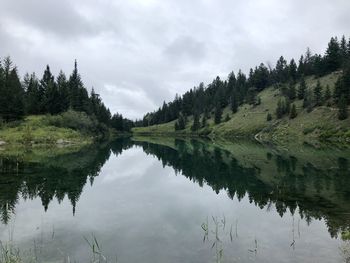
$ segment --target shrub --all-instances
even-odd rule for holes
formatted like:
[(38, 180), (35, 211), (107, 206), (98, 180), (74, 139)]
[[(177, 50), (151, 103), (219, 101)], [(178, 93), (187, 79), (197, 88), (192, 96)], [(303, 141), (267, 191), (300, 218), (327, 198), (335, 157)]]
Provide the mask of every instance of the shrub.
[(86, 113), (69, 110), (69, 111), (63, 113), (59, 115), (53, 115), (55, 116), (50, 115), (46, 116), (45, 120), (46, 120), (48, 124), (53, 126), (65, 128), (69, 128), (71, 129), (80, 131), (84, 133), (89, 134), (99, 132), (103, 132), (107, 129), (103, 125), (99, 124), (96, 118), (88, 116)]

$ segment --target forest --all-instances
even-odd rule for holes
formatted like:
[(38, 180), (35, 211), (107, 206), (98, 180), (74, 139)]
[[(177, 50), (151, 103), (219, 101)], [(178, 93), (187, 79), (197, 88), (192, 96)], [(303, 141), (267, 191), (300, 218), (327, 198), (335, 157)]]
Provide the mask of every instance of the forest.
[[(78, 71), (77, 63), (75, 60), (73, 72), (67, 77), (61, 70), (56, 78), (52, 73), (48, 64), (41, 78), (37, 77), (35, 73), (25, 74), (22, 80), (9, 56), (0, 62), (0, 124), (22, 119), (28, 115), (61, 115), (69, 111), (69, 116), (79, 120), (86, 119), (91, 125), (94, 133), (106, 133), (110, 128), (123, 132), (130, 132), (133, 126), (143, 127), (170, 122), (176, 120), (174, 130), (184, 130), (189, 116), (193, 116), (193, 123), (190, 129), (194, 131), (207, 126), (207, 121), (213, 114), (216, 125), (224, 121), (223, 109), (228, 106), (233, 114), (237, 112), (240, 105), (246, 103), (254, 106), (260, 104), (261, 100), (258, 94), (269, 86), (275, 87), (284, 97), (277, 102), (276, 115), (278, 119), (287, 115), (292, 119), (298, 115), (293, 100), (303, 100), (303, 106), (309, 113), (314, 107), (323, 106), (338, 107), (338, 120), (348, 119), (348, 106), (350, 102), (350, 38), (347, 42), (345, 35), (339, 41), (337, 37), (331, 37), (324, 55), (314, 54), (308, 48), (305, 54), (300, 56), (298, 63), (293, 59), (288, 62), (282, 55), (274, 66), (262, 64), (250, 69), (248, 76), (240, 70), (236, 74), (232, 71), (225, 81), (217, 77), (207, 86), (201, 83), (181, 96), (177, 95), (173, 101), (164, 104), (158, 110), (145, 114), (142, 120), (131, 121), (118, 113), (112, 115), (99, 96), (92, 87), (90, 94), (85, 87)], [(331, 91), (329, 87), (322, 87), (322, 83), (318, 82), (316, 88), (310, 92), (305, 81), (306, 76), (315, 76), (320, 77), (336, 71), (342, 72), (335, 85), (335, 90)], [(272, 117), (268, 112), (267, 121), (271, 121)]]
[(68, 78), (61, 70), (56, 78), (52, 73), (48, 64), (40, 80), (35, 73), (30, 74), (26, 73), (22, 81), (19, 75), (17, 67), (13, 63), (10, 57), (6, 57), (0, 64), (0, 124), (23, 119), (26, 115), (43, 115), (48, 114), (53, 115), (57, 115), (69, 112), (69, 116), (72, 116), (78, 120), (84, 119), (88, 122), (93, 124), (93, 133), (106, 133), (109, 128), (124, 132), (128, 132), (132, 126), (133, 122), (125, 118), (120, 114), (112, 114), (102, 101), (99, 95), (92, 89), (90, 94), (84, 85), (78, 70), (77, 63), (75, 60), (73, 71)]
[[(229, 106), (233, 114), (238, 111), (238, 107), (244, 103), (252, 105), (260, 105), (260, 100), (258, 93), (270, 86), (273, 86), (282, 93), (284, 98), (279, 100), (276, 110), (277, 119), (288, 114), (292, 118), (296, 117), (295, 107), (292, 103), (296, 99), (303, 100), (303, 106), (308, 112), (321, 105), (338, 107), (338, 119), (342, 120), (348, 118), (348, 112), (347, 108), (350, 103), (350, 38), (347, 42), (345, 35), (340, 40), (336, 37), (331, 37), (324, 55), (318, 54), (313, 54), (308, 47), (305, 55), (301, 55), (299, 60), (292, 59), (288, 62), (282, 55), (277, 61), (275, 67), (262, 63), (254, 68), (250, 69), (248, 76), (240, 70), (236, 75), (233, 71), (228, 75), (227, 79), (223, 80), (217, 77), (207, 86), (201, 83), (181, 96), (177, 95), (173, 101), (164, 104), (158, 110), (145, 114), (142, 121), (138, 121), (134, 125), (143, 127), (170, 122), (177, 119), (175, 123), (175, 130), (185, 129), (188, 115), (193, 117), (192, 131), (206, 126), (208, 120), (213, 113), (216, 125), (224, 120), (223, 116), (223, 109)], [(319, 81), (313, 92), (309, 92), (304, 79), (309, 76), (321, 77), (336, 71), (342, 71), (333, 93), (328, 86), (323, 87)], [(268, 113), (267, 122), (273, 117)]]

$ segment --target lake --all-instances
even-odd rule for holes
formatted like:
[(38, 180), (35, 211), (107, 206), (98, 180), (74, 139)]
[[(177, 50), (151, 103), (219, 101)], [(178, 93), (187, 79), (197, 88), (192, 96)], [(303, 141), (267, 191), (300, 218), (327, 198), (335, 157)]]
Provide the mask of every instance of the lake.
[(309, 146), (278, 148), (249, 141), (225, 142), (213, 142), (202, 140), (187, 140), (168, 138), (141, 138), (117, 139), (116, 141), (87, 147), (79, 151), (56, 153), (53, 148), (44, 154), (36, 150), (9, 155), (4, 154), (0, 159), (0, 236), (2, 243), (15, 243), (24, 257), (34, 259), (40, 262), (89, 262), (106, 257), (111, 262), (270, 262), (349, 262), (350, 254), (350, 174), (349, 151), (337, 148), (326, 148)]

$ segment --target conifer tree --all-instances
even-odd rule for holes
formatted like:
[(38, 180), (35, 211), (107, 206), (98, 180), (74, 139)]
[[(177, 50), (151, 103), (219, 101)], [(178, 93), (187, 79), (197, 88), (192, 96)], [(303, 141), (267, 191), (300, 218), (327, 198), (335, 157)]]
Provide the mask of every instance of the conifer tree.
[(200, 128), (199, 115), (197, 112), (195, 112), (193, 122), (193, 124), (191, 128), (192, 131), (196, 131)]
[(0, 119), (7, 121), (15, 120), (20, 119), (24, 116), (24, 91), (23, 89), (17, 73), (17, 68), (13, 66), (11, 59), (8, 57), (3, 60), (3, 66), (0, 62)]
[(35, 73), (31, 73), (28, 85), (26, 92), (26, 100), (25, 98), (26, 104), (26, 110), (27, 114), (39, 114), (40, 112), (40, 105), (39, 86), (39, 81), (36, 76)]
[(238, 104), (237, 93), (235, 92), (233, 92), (230, 98), (231, 104), (231, 109), (232, 113), (236, 113), (238, 109)]
[(222, 109), (218, 103), (215, 108), (214, 119), (215, 124), (219, 124), (221, 122), (222, 114), (222, 112), (223, 114)]
[(327, 100), (331, 99), (332, 96), (331, 91), (329, 85), (327, 85), (326, 88), (324, 96), (325, 101), (329, 101)]
[(320, 106), (322, 103), (322, 87), (320, 82), (318, 79), (317, 84), (314, 90), (314, 101), (316, 106)]
[(304, 99), (307, 88), (305, 80), (303, 76), (302, 75), (300, 82), (298, 90), (298, 99)]
[(280, 98), (277, 104), (276, 115), (277, 119), (279, 119), (283, 117), (285, 109), (284, 110), (285, 106), (282, 100)]
[(290, 82), (289, 86), (288, 95), (289, 99), (293, 101), (296, 97), (296, 91), (295, 86), (293, 82)]
[(348, 113), (346, 100), (344, 96), (342, 96), (339, 101), (338, 106), (339, 111), (338, 112), (338, 119), (340, 120), (344, 120), (348, 118)]

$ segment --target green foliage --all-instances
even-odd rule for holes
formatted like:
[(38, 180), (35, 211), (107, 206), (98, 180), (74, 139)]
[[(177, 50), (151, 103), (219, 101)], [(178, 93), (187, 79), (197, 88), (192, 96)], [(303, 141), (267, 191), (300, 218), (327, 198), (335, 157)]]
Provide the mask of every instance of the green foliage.
[(175, 130), (184, 130), (186, 127), (187, 120), (187, 116), (184, 114), (180, 113), (179, 116), (178, 120), (175, 124)]
[[(308, 88), (305, 81), (305, 78), (312, 75), (320, 77), (324, 75), (342, 68), (346, 74), (345, 68), (349, 60), (349, 55), (348, 46), (344, 40), (339, 44), (337, 38), (331, 38), (325, 55), (313, 54), (308, 47), (305, 54), (301, 55), (298, 66), (293, 58), (289, 63), (281, 56), (277, 62), (275, 68), (267, 68), (262, 62), (259, 66), (250, 69), (248, 78), (240, 69), (236, 76), (232, 71), (225, 82), (218, 77), (206, 86), (202, 83), (197, 87), (190, 90), (181, 96), (177, 95), (173, 101), (168, 103), (163, 103), (163, 107), (154, 112), (148, 113), (144, 116), (143, 120), (139, 122), (141, 126), (146, 126), (165, 123), (176, 120), (180, 111), (189, 116), (195, 113), (202, 114), (206, 110), (215, 112), (218, 104), (222, 109), (230, 104), (232, 113), (237, 113), (239, 107), (244, 103), (256, 106), (260, 104), (257, 94), (272, 85), (281, 89), (281, 93), (292, 101), (297, 98), (305, 101), (304, 106), (309, 112), (316, 106), (323, 104), (322, 95), (318, 94), (315, 95), (316, 102), (312, 100), (312, 96), (306, 97)], [(335, 92), (335, 96), (339, 99), (341, 96), (336, 94), (344, 94), (350, 104), (350, 97), (349, 86), (350, 78), (343, 77), (340, 85), (340, 92)], [(328, 100), (327, 106), (332, 102)], [(294, 85), (299, 81), (299, 85)]]
[(279, 119), (282, 118), (285, 114), (289, 114), (290, 112), (290, 102), (288, 98), (284, 98), (286, 99), (280, 99), (277, 104), (276, 112), (276, 116), (278, 120)]
[(348, 112), (347, 105), (345, 97), (346, 96), (342, 96), (340, 100), (339, 99), (338, 107), (339, 111), (338, 112), (338, 119), (340, 120), (344, 120), (348, 118)]
[(331, 99), (332, 97), (332, 95), (329, 85), (327, 85), (326, 88), (324, 96), (324, 100), (327, 101)]
[(316, 106), (320, 106), (322, 103), (323, 98), (322, 95), (322, 87), (320, 82), (318, 79), (317, 84), (314, 90), (314, 102)]
[(217, 105), (215, 108), (214, 119), (215, 124), (219, 124), (221, 122), (222, 114), (223, 112), (221, 107), (219, 106), (221, 105)]
[(24, 114), (24, 90), (18, 77), (17, 68), (13, 66), (11, 59), (8, 57), (4, 59), (3, 63), (2, 65), (0, 61), (0, 116), (3, 120), (7, 122), (23, 118)]
[(300, 81), (299, 87), (298, 90), (298, 99), (304, 99), (305, 97), (306, 92), (307, 88), (306, 83), (304, 77), (302, 77)]
[(69, 128), (75, 130), (80, 131), (87, 134), (93, 134), (99, 132), (103, 132), (99, 129), (104, 129), (99, 126), (99, 124), (97, 120), (93, 118), (88, 116), (85, 112), (78, 112), (70, 110), (68, 111), (63, 113), (59, 115), (46, 115), (45, 119), (48, 125), (50, 125), (63, 128)]
[(199, 115), (198, 113), (195, 113), (193, 119), (193, 125), (191, 126), (191, 130), (194, 131), (198, 130), (200, 128)]
[(296, 91), (295, 86), (293, 82), (290, 82), (288, 92), (288, 98), (293, 101), (296, 97)]

